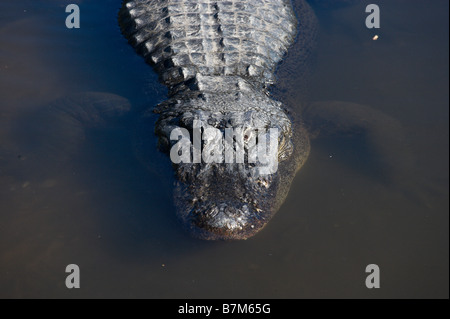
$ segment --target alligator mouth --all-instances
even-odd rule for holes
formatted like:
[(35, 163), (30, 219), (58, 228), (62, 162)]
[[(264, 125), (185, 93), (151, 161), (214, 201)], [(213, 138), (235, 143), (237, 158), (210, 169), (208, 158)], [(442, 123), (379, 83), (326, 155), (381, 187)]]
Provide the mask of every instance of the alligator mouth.
[(262, 228), (265, 224), (264, 217), (260, 214), (254, 208), (236, 201), (217, 201), (205, 203), (210, 208), (206, 209), (203, 208), (190, 210), (187, 215), (188, 219), (183, 222), (189, 233), (195, 237), (202, 239), (213, 240), (232, 240), (245, 239), (252, 236)]
[(277, 185), (277, 174), (255, 177), (245, 176), (231, 173), (230, 169), (226, 169), (224, 164), (208, 167), (207, 176), (197, 175), (188, 183), (177, 181), (174, 193), (175, 201), (177, 208), (177, 215), (185, 228), (193, 237), (209, 240), (223, 240), (246, 239), (252, 236), (262, 229), (276, 211), (274, 205), (276, 201), (275, 197)]

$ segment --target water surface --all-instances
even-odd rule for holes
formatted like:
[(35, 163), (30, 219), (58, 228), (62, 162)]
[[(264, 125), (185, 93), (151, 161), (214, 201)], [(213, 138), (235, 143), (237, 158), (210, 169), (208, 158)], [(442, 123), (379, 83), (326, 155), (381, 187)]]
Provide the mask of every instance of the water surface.
[[(73, 92), (99, 91), (113, 93), (128, 99), (134, 110), (152, 106), (165, 99), (166, 89), (158, 84), (157, 77), (121, 36), (117, 23), (118, 0), (92, 1), (70, 1), (81, 6), (81, 28), (73, 31), (64, 28), (66, 0), (41, 1), (22, 0), (0, 2), (0, 297), (134, 297), (167, 298), (337, 298), (350, 297), (363, 298), (448, 297), (448, 101), (448, 1), (377, 0), (382, 12), (381, 29), (376, 31), (365, 29), (365, 4), (335, 10), (317, 9), (321, 27), (315, 75), (311, 82), (311, 99), (348, 101), (369, 105), (402, 123), (413, 163), (405, 175), (401, 165), (396, 165), (401, 180), (381, 177), (383, 171), (362, 138), (338, 136), (313, 140), (310, 159), (295, 179), (285, 204), (264, 230), (252, 239), (238, 242), (204, 242), (188, 237), (178, 225), (172, 204), (170, 167), (166, 158), (154, 150), (148, 170), (135, 157), (128, 132), (112, 129), (89, 134), (79, 151), (65, 159), (54, 158), (51, 152), (36, 156), (27, 152), (35, 141), (29, 129), (37, 121), (31, 115)], [(370, 290), (365, 287), (365, 267), (373, 262), (381, 267), (381, 289)], [(65, 287), (65, 266), (73, 263), (81, 267), (81, 289), (69, 290)], [(281, 68), (296, 64), (288, 59)], [(375, 33), (379, 35), (378, 41), (371, 40)], [(393, 152), (391, 162), (398, 160)]]

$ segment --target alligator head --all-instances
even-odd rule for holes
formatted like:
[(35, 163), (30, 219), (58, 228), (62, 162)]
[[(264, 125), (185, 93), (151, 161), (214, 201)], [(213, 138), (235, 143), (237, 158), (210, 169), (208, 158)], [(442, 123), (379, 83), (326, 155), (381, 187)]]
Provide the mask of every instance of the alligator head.
[[(175, 97), (161, 104), (158, 109), (160, 117), (156, 125), (156, 130), (161, 148), (169, 153), (173, 164), (177, 181), (175, 185), (174, 196), (178, 216), (187, 230), (195, 236), (204, 239), (246, 239), (262, 229), (278, 209), (286, 194), (294, 174), (293, 169), (299, 162), (298, 157), (307, 158), (307, 135), (302, 138), (303, 146), (294, 153), (294, 138), (291, 121), (281, 107), (281, 103), (271, 99), (260, 90), (256, 90), (246, 81), (239, 79), (237, 84), (240, 88), (234, 92), (204, 93), (199, 96), (194, 94)], [(223, 80), (209, 78), (208, 83)]]

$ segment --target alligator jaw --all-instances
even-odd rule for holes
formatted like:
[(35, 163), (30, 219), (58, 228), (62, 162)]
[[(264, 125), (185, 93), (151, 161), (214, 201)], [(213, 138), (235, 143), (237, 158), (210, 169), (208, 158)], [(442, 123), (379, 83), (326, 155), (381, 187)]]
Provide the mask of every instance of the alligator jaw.
[[(242, 164), (220, 164), (207, 167), (190, 169), (194, 171), (199, 170), (199, 177), (188, 183), (178, 181), (175, 186), (174, 195), (177, 208), (177, 215), (188, 232), (195, 237), (210, 240), (224, 240), (247, 239), (255, 234), (264, 227), (276, 211), (275, 203), (280, 181), (280, 175), (276, 173), (270, 175), (255, 177), (249, 176), (245, 173), (254, 168), (249, 168)], [(231, 169), (225, 165), (232, 165)]]

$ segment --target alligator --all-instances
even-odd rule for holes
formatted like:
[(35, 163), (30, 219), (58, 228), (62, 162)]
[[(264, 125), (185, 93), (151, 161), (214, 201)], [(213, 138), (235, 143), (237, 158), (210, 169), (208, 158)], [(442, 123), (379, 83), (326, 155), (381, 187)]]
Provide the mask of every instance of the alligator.
[[(263, 228), (279, 209), (287, 195), (296, 172), (303, 166), (310, 152), (310, 141), (308, 131), (303, 124), (303, 116), (311, 118), (316, 122), (329, 122), (330, 114), (342, 113), (338, 116), (345, 117), (356, 109), (375, 115), (369, 108), (354, 105), (330, 103), (312, 105), (303, 115), (271, 96), (277, 66), (295, 41), (300, 45), (300, 51), (296, 53), (297, 64), (308, 65), (308, 60), (313, 53), (318, 27), (314, 13), (307, 1), (295, 1), (295, 13), (291, 0), (125, 0), (119, 14), (119, 23), (123, 34), (134, 48), (157, 73), (161, 82), (168, 87), (168, 100), (158, 105), (154, 111), (159, 117), (155, 129), (160, 149), (168, 153), (179, 140), (170, 135), (178, 128), (184, 129), (192, 151), (196, 144), (191, 137), (209, 128), (217, 129), (223, 137), (227, 129), (244, 130), (244, 140), (231, 140), (231, 147), (236, 150), (240, 144), (247, 151), (251, 149), (249, 136), (253, 136), (262, 129), (277, 129), (278, 134), (276, 151), (277, 169), (267, 174), (254, 174), (269, 164), (261, 162), (206, 162), (204, 158), (199, 161), (183, 161), (173, 164), (176, 178), (174, 197), (177, 215), (187, 230), (196, 237), (209, 240), (226, 239), (246, 239), (254, 235)], [(350, 115), (344, 121), (347, 127), (364, 126), (357, 117)], [(385, 123), (391, 122), (388, 117), (375, 114)], [(195, 128), (196, 120), (202, 123), (202, 129)], [(206, 143), (197, 144), (197, 148), (207, 147)], [(339, 3), (351, 3), (356, 1), (348, 0)], [(329, 3), (324, 0), (315, 3)]]
[[(187, 162), (174, 164), (177, 182), (173, 193), (178, 216), (187, 230), (195, 236), (204, 239), (247, 239), (263, 228), (279, 208), (284, 200), (297, 170), (304, 164), (310, 149), (308, 134), (301, 125), (294, 125), (281, 102), (272, 98), (268, 90), (275, 80), (274, 75), (276, 67), (296, 38), (298, 22), (290, 0), (234, 0), (230, 1), (198, 0), (127, 0), (120, 11), (119, 18), (122, 32), (132, 45), (158, 73), (160, 81), (169, 88), (168, 100), (157, 106), (156, 111), (159, 115), (155, 130), (162, 150), (169, 150), (175, 142), (171, 140), (171, 132), (176, 128), (183, 128), (194, 134), (193, 122), (197, 120), (224, 133), (226, 128), (245, 129), (248, 135), (257, 135), (252, 129), (273, 128), (278, 130), (277, 170), (268, 174), (254, 174), (263, 162), (249, 163)], [(303, 27), (310, 31), (307, 39), (301, 39), (305, 46), (313, 46), (315, 23), (310, 6), (302, 2), (297, 13)], [(242, 143), (246, 149), (248, 141)]]
[[(335, 101), (308, 103), (301, 101), (282, 101), (274, 96), (275, 72), (279, 63), (285, 58), (290, 46), (295, 58), (295, 71), (306, 85), (310, 60), (314, 55), (318, 24), (312, 8), (306, 1), (274, 0), (125, 0), (119, 13), (119, 23), (122, 32), (135, 49), (158, 74), (161, 82), (168, 87), (168, 99), (153, 108), (146, 109), (140, 117), (136, 134), (138, 149), (149, 148), (147, 141), (157, 135), (159, 148), (169, 155), (184, 137), (190, 142), (188, 149), (193, 157), (196, 150), (227, 143), (234, 151), (245, 149), (244, 161), (238, 161), (236, 156), (231, 162), (207, 161), (203, 156), (198, 160), (174, 162), (171, 156), (175, 179), (173, 195), (177, 216), (186, 230), (194, 237), (209, 240), (224, 240), (247, 239), (265, 227), (284, 202), (296, 174), (305, 163), (310, 153), (310, 140), (319, 128), (321, 133), (348, 132), (364, 133), (386, 164), (393, 155), (399, 158), (392, 170), (407, 168), (408, 155), (402, 148), (402, 132), (399, 124), (388, 116), (367, 106)], [(84, 129), (112, 122), (130, 110), (130, 103), (125, 99), (110, 93), (91, 92), (72, 95), (57, 102), (43, 115), (47, 123), (53, 121), (54, 125), (38, 126), (37, 131), (48, 130), (38, 134), (54, 150), (71, 145), (71, 153), (83, 138)], [(266, 160), (249, 161), (251, 151), (256, 146), (252, 142), (265, 140), (276, 145), (275, 155)], [(240, 133), (219, 141), (206, 139), (196, 143), (195, 137), (212, 128), (223, 138), (231, 128)], [(293, 90), (302, 89), (296, 81), (287, 85)], [(324, 0), (314, 0), (318, 5), (331, 3)], [(274, 139), (269, 133), (272, 128), (278, 133)], [(268, 166), (277, 169), (262, 173)], [(159, 117), (154, 125), (154, 113)], [(218, 149), (212, 147), (211, 155)], [(345, 4), (356, 0), (344, 0)]]

